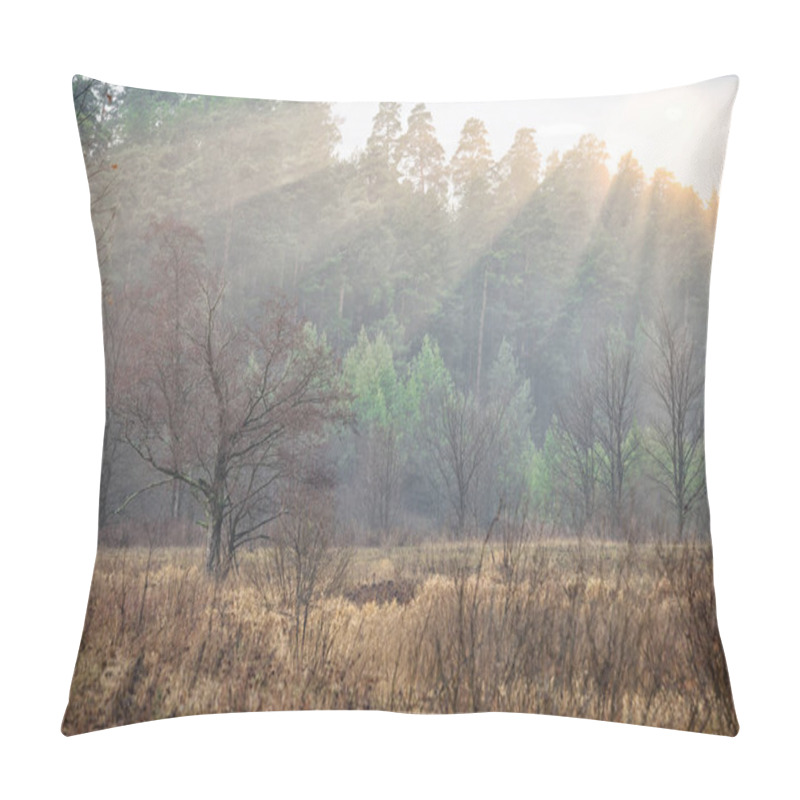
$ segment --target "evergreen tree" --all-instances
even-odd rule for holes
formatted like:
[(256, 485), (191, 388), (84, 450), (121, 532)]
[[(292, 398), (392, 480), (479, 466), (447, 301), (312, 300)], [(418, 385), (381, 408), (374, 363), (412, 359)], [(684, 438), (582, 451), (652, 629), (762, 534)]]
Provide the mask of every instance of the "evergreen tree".
[(373, 119), (373, 127), (366, 144), (366, 148), (361, 164), (361, 168), (366, 178), (370, 200), (374, 202), (389, 197), (399, 178), (398, 168), (398, 147), (402, 131), (401, 104), (393, 102), (381, 102), (377, 113)]
[(541, 168), (541, 155), (535, 140), (535, 128), (521, 128), (516, 132), (514, 140), (508, 152), (499, 163), (501, 201), (508, 218), (512, 219), (530, 199), (539, 184), (539, 176)]
[(444, 150), (436, 136), (431, 112), (422, 103), (414, 106), (409, 115), (406, 130), (399, 142), (399, 166), (404, 180), (417, 192), (424, 195), (429, 195), (441, 203), (445, 203), (447, 191), (447, 176)]

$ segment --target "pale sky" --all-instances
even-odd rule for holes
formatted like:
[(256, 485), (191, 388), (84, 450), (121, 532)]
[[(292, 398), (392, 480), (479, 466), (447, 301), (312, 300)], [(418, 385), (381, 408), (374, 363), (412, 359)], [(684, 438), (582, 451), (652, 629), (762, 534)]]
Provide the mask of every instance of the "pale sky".
[[(737, 77), (727, 76), (686, 87), (633, 95), (565, 100), (457, 103), (428, 103), (437, 133), (449, 159), (455, 151), (463, 124), (470, 117), (479, 117), (487, 127), (495, 159), (499, 160), (507, 151), (520, 127), (533, 127), (537, 130), (536, 139), (544, 161), (554, 149), (562, 153), (576, 144), (582, 133), (592, 133), (605, 142), (610, 157), (607, 163), (613, 175), (621, 156), (630, 149), (649, 177), (659, 166), (670, 170), (681, 183), (693, 186), (705, 201), (719, 184), (730, 112), (738, 84)], [(339, 103), (333, 105), (334, 114), (339, 118), (342, 137), (340, 153), (347, 157), (357, 148), (364, 148), (378, 103)], [(414, 103), (403, 104), (403, 123)]]

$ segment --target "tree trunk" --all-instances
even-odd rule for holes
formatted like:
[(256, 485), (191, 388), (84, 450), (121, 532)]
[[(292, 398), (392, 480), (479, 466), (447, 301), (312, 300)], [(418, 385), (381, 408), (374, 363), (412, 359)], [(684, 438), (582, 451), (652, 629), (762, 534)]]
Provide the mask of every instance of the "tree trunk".
[(171, 511), (173, 519), (179, 519), (181, 515), (181, 504), (183, 492), (183, 482), (175, 479), (172, 484), (172, 496)]
[(480, 397), (481, 374), (484, 338), (485, 315), (487, 302), (488, 270), (484, 269), (482, 301), (479, 325), (477, 356), (476, 381), (476, 400)]
[(223, 567), (222, 560), (222, 543), (223, 511), (221, 504), (215, 503), (211, 510), (211, 517), (208, 532), (206, 562), (206, 567), (207, 573), (217, 577), (221, 576)]

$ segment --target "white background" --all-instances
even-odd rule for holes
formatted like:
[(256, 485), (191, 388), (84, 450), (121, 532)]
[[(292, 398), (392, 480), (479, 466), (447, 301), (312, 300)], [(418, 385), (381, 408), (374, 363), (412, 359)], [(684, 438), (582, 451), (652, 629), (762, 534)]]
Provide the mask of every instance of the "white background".
[[(4, 738), (0, 781), (13, 797), (61, 794), (91, 797), (398, 796), (772, 797), (797, 792), (798, 699), (796, 560), (798, 553), (798, 290), (798, 65), (789, 3), (643, 2), (438, 4), (431, 1), (293, 3), (290, 10), (264, 3), (167, 4), (129, 3), (14, 4), (2, 22), (2, 250), (0, 281), (2, 340), (0, 441), (2, 562), (0, 690)], [(402, 99), (457, 100), (577, 96), (647, 91), (737, 72), (742, 80), (732, 120), (713, 266), (707, 397), (707, 443), (719, 620), (742, 730), (735, 739), (585, 721), (521, 715), (416, 717), (360, 712), (228, 715), (155, 722), (65, 739), (59, 731), (79, 641), (93, 564), (103, 415), (103, 388), (99, 284), (85, 177), (71, 103), (70, 80), (75, 71), (119, 84), (183, 91), (299, 99), (352, 100)]]

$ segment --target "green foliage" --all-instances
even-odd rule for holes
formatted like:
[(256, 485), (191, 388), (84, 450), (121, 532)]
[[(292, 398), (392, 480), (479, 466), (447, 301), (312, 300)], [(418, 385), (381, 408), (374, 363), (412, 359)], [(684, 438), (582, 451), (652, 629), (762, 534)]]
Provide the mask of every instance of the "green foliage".
[(554, 433), (551, 427), (547, 432), (542, 449), (535, 449), (532, 445), (529, 451), (525, 473), (528, 499), (538, 518), (552, 520), (556, 518), (558, 508), (557, 499), (560, 494), (559, 490), (558, 469), (555, 463), (558, 457), (557, 444), (554, 439)]
[(462, 130), (459, 144), (451, 163), (451, 177), (454, 195), (465, 205), (469, 205), (471, 198), (475, 196), (486, 196), (491, 190), (494, 165), (486, 127), (479, 119), (472, 117), (467, 120)]
[(420, 411), (426, 403), (438, 396), (449, 396), (455, 392), (455, 387), (451, 376), (443, 360), (439, 346), (430, 336), (425, 335), (418, 354), (413, 360), (409, 369), (408, 387), (411, 400), (411, 406), (416, 419), (419, 418)]
[(427, 110), (425, 104), (421, 103), (413, 107), (408, 118), (406, 131), (398, 142), (399, 163), (400, 169), (405, 181), (419, 194), (429, 194), (440, 202), (444, 201), (447, 187), (444, 151), (436, 136), (431, 112)]
[(541, 167), (541, 155), (535, 140), (535, 128), (521, 128), (516, 132), (513, 144), (506, 155), (501, 161), (499, 167), (502, 182), (501, 187), (502, 196), (509, 213), (513, 214), (531, 198), (539, 183), (539, 175)]
[(353, 395), (353, 406), (357, 419), (368, 425), (388, 426), (397, 424), (406, 415), (408, 404), (405, 387), (396, 372), (391, 348), (383, 333), (379, 332), (372, 342), (362, 327), (355, 346), (348, 352), (343, 365), (344, 378)]
[[(260, 320), (259, 298), (288, 298), (297, 320), (308, 320), (309, 349), (323, 348), (333, 364), (341, 360), (340, 380), (346, 386), (355, 432), (344, 434), (342, 483), (361, 483), (367, 495), (384, 495), (378, 517), (385, 526), (403, 504), (429, 512), (442, 504), (444, 466), (439, 472), (439, 495), (419, 506), (421, 475), (433, 475), (431, 435), (445, 413), (460, 414), (464, 433), (451, 447), (468, 451), (482, 435), (491, 438), (469, 490), (470, 513), (480, 519), (500, 494), (510, 498), (528, 490), (535, 503), (568, 524), (581, 525), (601, 502), (603, 487), (618, 506), (643, 469), (671, 494), (667, 455), (649, 442), (650, 458), (635, 463), (637, 423), (650, 420), (653, 399), (646, 397), (617, 440), (576, 447), (558, 414), (572, 395), (574, 380), (611, 327), (635, 352), (641, 367), (630, 380), (639, 387), (653, 357), (634, 334), (653, 320), (662, 306), (690, 332), (702, 365), (710, 256), (718, 199), (715, 193), (707, 204), (664, 169), (648, 179), (631, 152), (621, 158), (612, 176), (604, 143), (587, 134), (565, 153), (542, 157), (533, 127), (519, 128), (510, 149), (495, 162), (484, 122), (469, 116), (448, 166), (430, 111), (419, 103), (403, 121), (401, 103), (380, 103), (363, 150), (346, 159), (337, 154), (340, 134), (329, 104), (215, 98), (125, 89), (76, 78), (73, 85), (77, 115), (92, 188), (92, 206), (105, 293), (119, 298), (121, 287), (139, 289), (149, 273), (149, 255), (142, 238), (152, 219), (170, 219), (202, 231), (206, 262), (225, 275), (226, 302), (244, 325)], [(369, 474), (384, 469), (384, 485), (376, 485)]]
[(360, 169), (365, 177), (370, 201), (375, 202), (391, 196), (393, 188), (397, 186), (399, 175), (397, 166), (399, 155), (398, 148), (402, 131), (401, 104), (392, 102), (380, 103), (378, 112), (373, 119), (373, 128), (366, 144), (366, 150), (361, 160)]

